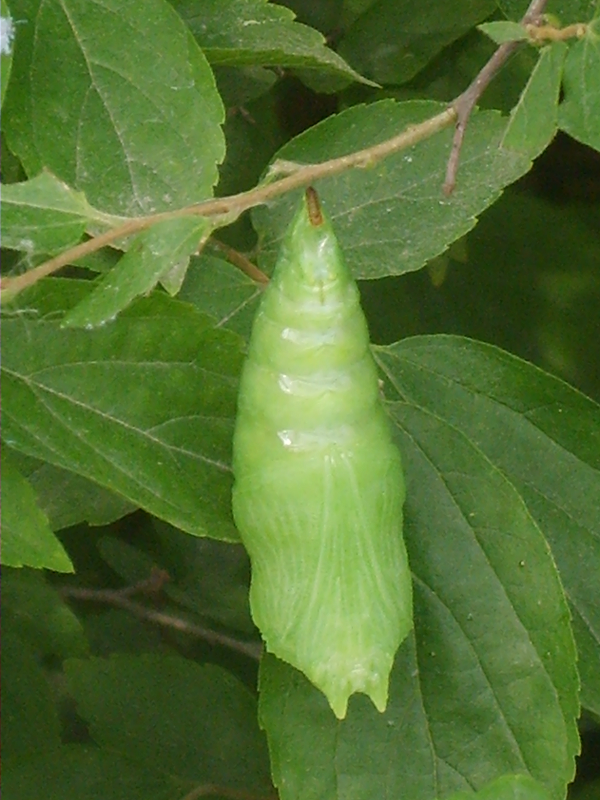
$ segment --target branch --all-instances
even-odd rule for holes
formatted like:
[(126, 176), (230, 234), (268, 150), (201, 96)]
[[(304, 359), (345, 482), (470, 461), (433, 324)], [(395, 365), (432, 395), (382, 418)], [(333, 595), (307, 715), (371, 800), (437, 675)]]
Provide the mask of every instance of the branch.
[[(181, 209), (151, 215), (130, 220), (125, 223), (76, 246), (18, 276), (0, 278), (0, 289), (12, 293), (16, 293), (77, 260), (107, 245), (141, 232), (162, 221), (188, 216), (200, 216), (214, 219), (214, 228), (234, 221), (245, 211), (252, 207), (267, 203), (274, 198), (290, 191), (356, 167), (368, 167), (390, 155), (424, 141), (455, 122), (456, 126), (443, 189), (446, 194), (451, 194), (455, 186), (459, 159), (467, 123), (476, 102), (498, 72), (519, 45), (513, 41), (500, 46), (467, 89), (451, 102), (448, 108), (433, 117), (418, 124), (409, 126), (401, 133), (383, 142), (347, 155), (316, 164), (300, 165), (287, 162), (275, 162), (268, 177), (286, 172), (285, 176), (258, 186), (250, 190), (226, 197), (213, 199)], [(532, 29), (538, 28), (547, 0), (532, 0), (522, 21), (533, 38)], [(582, 35), (581, 26), (572, 26), (564, 29), (562, 36)], [(260, 283), (265, 279), (251, 270), (247, 273)], [(549, 39), (556, 35), (545, 30), (551, 26), (542, 26), (541, 29)]]
[(213, 238), (209, 240), (209, 245), (222, 252), (226, 259), (254, 281), (263, 286), (269, 284), (269, 278), (248, 259), (243, 254), (226, 244)]
[(229, 798), (232, 800), (278, 800), (278, 796), (275, 792), (269, 795), (256, 795), (250, 792), (243, 790), (237, 790), (230, 787), (214, 785), (215, 784), (204, 784), (197, 787), (185, 795), (181, 800), (196, 800), (199, 798), (214, 795), (221, 797)]
[[(450, 107), (456, 112), (457, 119), (451, 151), (448, 161), (443, 190), (446, 195), (450, 195), (455, 187), (460, 154), (468, 121), (475, 105), (489, 84), (510, 57), (520, 46), (521, 42), (512, 41), (501, 44), (467, 89), (452, 102)], [(521, 22), (525, 26), (535, 26), (540, 20), (548, 0), (532, 0)]]
[(266, 203), (272, 199), (291, 190), (308, 185), (317, 180), (335, 175), (354, 167), (368, 167), (389, 155), (417, 144), (452, 124), (456, 118), (456, 112), (450, 107), (424, 122), (411, 126), (397, 136), (378, 144), (347, 155), (313, 165), (296, 165), (292, 173), (275, 181), (229, 197), (213, 199), (175, 211), (164, 212), (130, 220), (126, 223), (72, 248), (19, 276), (3, 278), (0, 282), (0, 289), (16, 293), (78, 259), (116, 241), (142, 231), (161, 221), (188, 216), (201, 216), (233, 222), (242, 213), (252, 207)]
[[(197, 625), (179, 617), (153, 609), (129, 599), (130, 594), (141, 592), (157, 591), (157, 577), (152, 577), (147, 580), (121, 590), (101, 590), (82, 587), (60, 587), (59, 592), (62, 597), (71, 599), (103, 603), (125, 610), (145, 621), (165, 627), (171, 628), (203, 640), (212, 646), (219, 645), (236, 651), (255, 660), (260, 660), (263, 646), (257, 643), (240, 641), (234, 638)], [(157, 572), (158, 576), (164, 576), (164, 573)]]

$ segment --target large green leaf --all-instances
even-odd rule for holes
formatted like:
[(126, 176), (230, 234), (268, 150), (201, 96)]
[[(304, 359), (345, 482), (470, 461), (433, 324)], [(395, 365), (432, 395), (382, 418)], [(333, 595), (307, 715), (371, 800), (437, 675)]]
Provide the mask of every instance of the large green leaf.
[[(473, 407), (460, 409), (472, 426), (447, 422), (431, 394), (415, 399), (420, 380), (426, 385), (429, 373), (414, 355), (414, 382), (399, 373), (396, 351), (408, 343), (375, 350), (387, 380), (386, 394), (404, 397), (388, 404), (404, 459), (407, 482), (405, 534), (415, 593), (415, 636), (401, 646), (390, 680), (390, 700), (386, 712), (379, 716), (362, 696), (351, 699), (347, 721), (339, 722), (328, 712), (325, 699), (296, 671), (269, 655), (261, 666), (261, 720), (267, 731), (276, 781), (283, 799), (329, 797), (380, 798), (384, 794), (427, 800), (455, 791), (478, 789), (504, 773), (527, 773), (541, 782), (555, 799), (562, 798), (574, 772), (574, 757), (577, 752), (578, 678), (567, 604), (549, 548), (520, 491), (478, 447), (471, 432), (485, 427), (488, 417)], [(516, 423), (506, 419), (496, 439), (504, 448)], [(448, 393), (447, 381), (435, 390), (452, 408), (459, 402)], [(461, 362), (447, 347), (441, 366)]]
[[(580, 653), (580, 664), (586, 671), (582, 687), (582, 703), (600, 712), (600, 612), (597, 577), (600, 573), (600, 407), (565, 384), (528, 364), (493, 347), (460, 337), (414, 337), (391, 347), (376, 350), (380, 365), (402, 399), (428, 409), (464, 433), (509, 479), (520, 495), (551, 546), (573, 614)], [(565, 687), (560, 699), (573, 711), (571, 692)]]
[(564, 73), (564, 88), (565, 98), (559, 109), (559, 126), (576, 139), (600, 151), (600, 7), (599, 5), (596, 20), (589, 25), (585, 36), (570, 48), (565, 64)]
[[(324, 207), (334, 226), (347, 262), (356, 278), (377, 278), (417, 270), (473, 227), (479, 214), (496, 200), (503, 188), (526, 172), (532, 164), (526, 155), (498, 148), (506, 123), (505, 119), (495, 112), (480, 112), (472, 117), (462, 153), (457, 188), (450, 198), (443, 196), (442, 187), (452, 136), (450, 129), (383, 160), (371, 167), (350, 171), (315, 183)], [(385, 100), (368, 106), (356, 106), (326, 120), (294, 139), (277, 153), (277, 158), (303, 163), (321, 162), (384, 141), (411, 125), (415, 125), (442, 111), (446, 105), (424, 101), (397, 102)], [(274, 263), (282, 237), (297, 206), (298, 194), (291, 192), (269, 203), (269, 209), (255, 209), (253, 219), (261, 237), (261, 264), (270, 269)]]
[(30, 176), (45, 166), (70, 185), (85, 191), (90, 203), (103, 210), (132, 216), (185, 205), (210, 196), (217, 177), (217, 166), (225, 153), (221, 129), (224, 113), (210, 67), (185, 25), (165, 0), (109, 0), (103, 4), (76, 0), (14, 0), (12, 12), (21, 23), (17, 28), (15, 59), (2, 122), (13, 152), (18, 155)]
[(266, 791), (270, 786), (266, 748), (256, 721), (256, 702), (248, 690), (232, 675), (213, 665), (202, 666), (179, 657), (143, 655), (68, 661), (66, 667), (68, 682), (77, 701), (79, 713), (88, 721), (93, 738), (104, 747), (148, 767), (155, 774), (175, 777), (181, 785), (189, 784), (189, 790), (198, 785), (209, 784), (252, 792)]
[(401, 84), (411, 79), (435, 56), (445, 47), (460, 37), (495, 10), (495, 2), (488, 0), (454, 0), (450, 3), (445, 0), (422, 0), (417, 5), (411, 0), (379, 0), (355, 21), (340, 43), (340, 52), (352, 65), (372, 79), (382, 84)]
[(20, 472), (13, 458), (5, 451), (3, 455), (3, 465), (2, 482), (3, 490), (1, 563), (8, 566), (19, 567), (24, 565), (39, 568), (46, 568), (62, 572), (73, 572), (74, 568), (62, 545), (52, 532), (47, 517), (39, 507), (35, 493), (31, 485)]
[(187, 305), (158, 294), (137, 302), (114, 321), (94, 330), (61, 328), (63, 315), (89, 292), (90, 282), (50, 279), (20, 297), (20, 307), (3, 319), (3, 349), (4, 433), (7, 443), (27, 454), (89, 478), (190, 533), (237, 540), (230, 512), (231, 474), (229, 464), (238, 374), (242, 360), (241, 341), (232, 333), (213, 329), (214, 320)]
[(338, 55), (326, 46), (324, 37), (312, 28), (294, 21), (295, 15), (290, 9), (264, 0), (204, 0), (199, 4), (193, 0), (174, 0), (173, 5), (187, 23), (210, 62), (216, 64), (241, 66), (248, 65), (298, 67), (308, 70), (322, 70), (352, 80), (369, 83), (356, 72)]

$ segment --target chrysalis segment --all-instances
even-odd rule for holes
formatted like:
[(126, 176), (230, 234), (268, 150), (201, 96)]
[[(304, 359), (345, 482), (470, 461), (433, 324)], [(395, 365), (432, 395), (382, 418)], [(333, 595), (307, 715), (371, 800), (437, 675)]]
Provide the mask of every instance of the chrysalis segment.
[(355, 692), (365, 692), (381, 712), (386, 708), (389, 675), (397, 648), (412, 628), (412, 592), (406, 552), (402, 537), (403, 476), (399, 452), (393, 444), (388, 421), (381, 402), (376, 368), (370, 351), (368, 333), (355, 282), (346, 267), (334, 235), (313, 194), (302, 205), (286, 235), (272, 281), (267, 288), (255, 321), (240, 387), (234, 445), (233, 515), (252, 562), (251, 610), (269, 651), (300, 669), (326, 695), (336, 716), (344, 718), (349, 696)]

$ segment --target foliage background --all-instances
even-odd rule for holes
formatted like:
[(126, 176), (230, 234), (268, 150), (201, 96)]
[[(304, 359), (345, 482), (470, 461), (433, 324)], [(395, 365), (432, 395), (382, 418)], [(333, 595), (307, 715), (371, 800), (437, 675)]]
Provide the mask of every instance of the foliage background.
[[(544, 784), (496, 787), (487, 797), (563, 797), (574, 770), (578, 726), (584, 746), (571, 798), (597, 796), (600, 704), (600, 344), (600, 34), (597, 21), (586, 38), (520, 48), (484, 95), (470, 123), (453, 197), (440, 192), (452, 134), (448, 130), (372, 165), (325, 178), (316, 183), (361, 290), (408, 479), (406, 534), (415, 584), (416, 630), (397, 655), (389, 709), (383, 717), (355, 696), (346, 722), (335, 722), (322, 698), (299, 674), (270, 657), (262, 659), (257, 710), (259, 640), (246, 603), (250, 568), (231, 521), (229, 456), (238, 375), (261, 284), (237, 267), (250, 261), (269, 274), (299, 190), (273, 197), (250, 213), (169, 219), (119, 246), (101, 248), (12, 298), (4, 312), (3, 712), (6, 796), (20, 799), (271, 797), (274, 782), (283, 798), (400, 796), (422, 800), (479, 789), (506, 772), (532, 776)], [(142, 0), (98, 4), (83, 0), (2, 0), (2, 17), (14, 19), (13, 37), (2, 56), (3, 276), (14, 279), (81, 240), (145, 215), (193, 204), (255, 188), (275, 157), (310, 165), (366, 147), (437, 114), (466, 87), (495, 49), (476, 24), (521, 19), (527, 4), (519, 0), (409, 3), (386, 0), (295, 0), (278, 6), (257, 0)], [(598, 19), (600, 4), (589, 0), (548, 3), (561, 26)], [(583, 714), (579, 712), (573, 636), (578, 650)]]

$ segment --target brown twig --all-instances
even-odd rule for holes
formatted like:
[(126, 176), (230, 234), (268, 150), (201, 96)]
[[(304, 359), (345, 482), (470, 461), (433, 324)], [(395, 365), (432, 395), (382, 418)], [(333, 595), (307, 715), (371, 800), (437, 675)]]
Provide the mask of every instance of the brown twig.
[(212, 796), (216, 795), (228, 798), (232, 800), (277, 800), (277, 796), (275, 792), (268, 795), (259, 795), (243, 790), (239, 790), (229, 787), (212, 784), (204, 784), (195, 788), (184, 796), (181, 800), (196, 800), (201, 797)]
[(269, 278), (257, 267), (241, 253), (228, 245), (213, 238), (209, 240), (208, 244), (223, 253), (229, 262), (240, 269), (245, 274), (258, 284), (265, 285), (269, 283)]
[[(447, 167), (443, 190), (446, 195), (450, 195), (454, 191), (461, 150), (468, 121), (475, 105), (491, 81), (510, 57), (520, 46), (522, 42), (511, 41), (500, 45), (466, 90), (451, 103), (451, 107), (456, 111), (457, 118), (453, 141)], [(521, 22), (525, 26), (534, 26), (540, 19), (548, 0), (532, 0)]]
[[(407, 127), (403, 132), (383, 142), (347, 155), (316, 164), (303, 165), (287, 164), (288, 175), (235, 195), (208, 200), (185, 208), (132, 219), (68, 250), (18, 276), (0, 278), (0, 288), (11, 295), (102, 247), (147, 229), (161, 221), (187, 216), (201, 216), (215, 219), (215, 227), (232, 222), (242, 213), (252, 207), (263, 204), (280, 195), (350, 169), (370, 166), (386, 157), (427, 139), (455, 122), (455, 132), (443, 187), (445, 193), (450, 194), (455, 187), (458, 165), (467, 122), (478, 99), (520, 43), (510, 42), (500, 46), (467, 89), (451, 102), (448, 108), (427, 120)], [(532, 37), (531, 29), (539, 25), (547, 0), (532, 0), (522, 21)], [(264, 282), (264, 274), (253, 274), (251, 269), (247, 274), (259, 282)], [(570, 26), (569, 35), (581, 35), (580, 26)], [(561, 36), (565, 38), (566, 27)], [(557, 35), (549, 32), (548, 37)], [(250, 263), (246, 262), (244, 272)]]
[(114, 590), (114, 593), (124, 597), (130, 597), (136, 594), (157, 594), (162, 590), (164, 586), (170, 579), (169, 574), (164, 570), (153, 568), (149, 577), (123, 588), (119, 590)]
[(266, 203), (272, 199), (291, 190), (308, 185), (314, 181), (335, 175), (353, 167), (367, 167), (391, 154), (415, 145), (447, 127), (455, 121), (456, 113), (453, 108), (448, 108), (431, 118), (415, 125), (408, 126), (405, 131), (381, 143), (347, 155), (316, 164), (306, 165), (297, 165), (293, 172), (277, 180), (229, 197), (212, 199), (183, 209), (155, 214), (131, 220), (98, 236), (68, 250), (21, 275), (0, 279), (0, 288), (7, 292), (16, 293), (78, 259), (95, 251), (106, 245), (146, 229), (161, 221), (187, 216), (204, 216), (231, 222), (249, 208)]
[(192, 636), (202, 639), (212, 646), (219, 645), (236, 651), (255, 660), (260, 660), (263, 645), (251, 642), (244, 642), (192, 623), (182, 618), (150, 608), (129, 599), (130, 594), (148, 590), (148, 580), (122, 590), (100, 589), (93, 589), (82, 587), (60, 587), (59, 592), (64, 598), (103, 603), (125, 610), (143, 620), (166, 627), (174, 629)]

